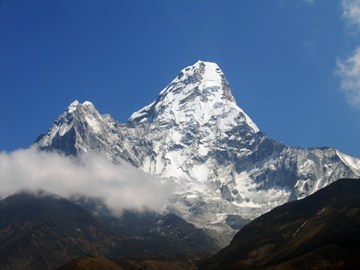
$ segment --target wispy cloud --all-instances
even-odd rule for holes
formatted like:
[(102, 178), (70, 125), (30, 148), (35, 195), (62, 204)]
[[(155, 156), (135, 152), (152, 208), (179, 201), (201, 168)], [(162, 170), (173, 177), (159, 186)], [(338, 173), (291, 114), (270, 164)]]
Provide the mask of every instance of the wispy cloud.
[(337, 59), (337, 68), (336, 72), (339, 76), (341, 80), (340, 86), (344, 93), (349, 103), (356, 107), (360, 107), (360, 47), (358, 47), (346, 60)]
[(360, 29), (360, 0), (342, 0), (343, 14), (343, 15), (346, 20), (350, 25), (355, 27), (356, 32), (358, 32)]
[(36, 191), (40, 189), (66, 197), (79, 194), (94, 197), (103, 198), (108, 207), (117, 213), (121, 213), (125, 209), (134, 209), (138, 210), (151, 209), (158, 209), (162, 207), (167, 198), (172, 194), (170, 186), (160, 183), (159, 179), (146, 174), (124, 161), (121, 165), (116, 165), (110, 162), (107, 158), (94, 154), (87, 154), (83, 155), (76, 160), (69, 158), (57, 153), (40, 152), (35, 149), (28, 149), (26, 150), (20, 150), (10, 153), (0, 153), (0, 193), (11, 194), (24, 189)]
[[(338, 58), (336, 62), (336, 73), (340, 79), (340, 87), (347, 99), (350, 104), (360, 109), (360, 45), (346, 58), (342, 59)], [(343, 16), (347, 23), (351, 28), (351, 32), (354, 34), (358, 34), (360, 31), (360, 0), (342, 0), (341, 3), (343, 11)]]

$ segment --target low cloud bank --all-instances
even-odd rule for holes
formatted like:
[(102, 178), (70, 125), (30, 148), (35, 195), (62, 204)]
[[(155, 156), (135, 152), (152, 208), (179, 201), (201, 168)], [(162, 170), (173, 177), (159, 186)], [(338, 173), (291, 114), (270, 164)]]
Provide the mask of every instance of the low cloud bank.
[(102, 198), (109, 208), (119, 214), (126, 209), (140, 210), (151, 209), (156, 210), (162, 207), (167, 199), (172, 193), (172, 188), (168, 185), (163, 184), (155, 177), (146, 174), (124, 161), (121, 165), (114, 164), (105, 157), (94, 154), (83, 154), (77, 159), (66, 157), (58, 153), (43, 152), (32, 149), (20, 150), (9, 153), (0, 153), (0, 194), (5, 194), (9, 195), (22, 190), (36, 191), (40, 189), (68, 198), (74, 195), (81, 195), (93, 197)]

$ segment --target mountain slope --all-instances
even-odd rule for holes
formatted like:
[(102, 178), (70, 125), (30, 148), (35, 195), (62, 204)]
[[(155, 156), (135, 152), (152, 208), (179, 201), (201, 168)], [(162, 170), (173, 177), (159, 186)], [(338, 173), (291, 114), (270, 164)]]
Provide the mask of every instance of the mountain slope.
[(129, 245), (122, 245), (114, 251), (114, 256), (137, 256), (158, 258), (161, 257), (185, 257), (196, 254), (212, 254), (221, 248), (213, 242), (215, 241), (207, 235), (203, 230), (187, 222), (175, 214), (169, 213), (160, 214), (153, 211), (133, 212), (135, 211), (126, 211), (120, 216), (114, 216), (112, 213), (101, 200), (93, 200), (84, 197), (77, 198), (74, 202), (94, 215), (101, 222), (108, 225), (114, 231), (126, 236), (122, 243), (137, 243), (133, 251)]
[[(184, 258), (201, 254), (207, 254), (217, 252), (220, 248), (215, 245), (213, 240), (200, 229), (195, 227), (174, 214), (161, 215), (156, 213), (139, 213), (127, 212), (121, 217), (114, 216), (105, 208), (101, 212), (101, 216), (93, 214), (92, 208), (79, 201), (75, 203), (53, 194), (39, 192), (35, 194), (27, 193), (17, 193), (0, 201), (0, 269), (54, 269), (75, 258), (87, 255), (126, 258), (126, 257), (159, 258)], [(96, 203), (97, 207), (101, 203)]]
[(217, 254), (201, 264), (200, 269), (210, 270), (215, 269), (357, 269), (360, 265), (360, 211), (360, 181), (356, 179), (341, 179), (320, 190), (304, 199), (288, 203), (274, 209), (251, 222), (240, 230), (229, 245)]
[(27, 193), (19, 193), (8, 197), (0, 201), (0, 269), (53, 269), (60, 266), (71, 259), (80, 256), (84, 256), (88, 254), (101, 255), (109, 254), (112, 246), (121, 240), (121, 236), (117, 233), (103, 225), (96, 219), (84, 210), (67, 200), (57, 196), (49, 194), (41, 193), (34, 195)]
[(131, 270), (147, 269), (150, 270), (195, 270), (198, 268), (190, 262), (185, 262), (180, 260), (176, 260), (156, 259), (126, 259), (118, 260), (115, 262), (108, 259), (103, 258), (90, 256), (86, 257), (78, 258), (67, 263), (57, 270), (124, 270), (122, 269)]
[(58, 268), (58, 270), (123, 270), (125, 269), (114, 262), (108, 259), (100, 257), (81, 257), (83, 258), (78, 258), (73, 260)]
[(109, 116), (100, 115), (89, 102), (80, 103), (75, 102), (61, 115), (48, 132), (36, 141), (36, 146), (42, 150), (56, 150), (75, 155), (82, 152), (94, 151), (104, 154), (115, 162), (120, 162), (123, 158), (147, 173), (160, 176), (163, 181), (171, 182), (178, 186), (176, 196), (169, 201), (165, 211), (174, 213), (199, 227), (204, 228), (223, 245), (228, 243), (236, 231), (229, 223), (229, 219), (250, 220), (283, 203), (304, 197), (342, 177), (360, 177), (360, 160), (346, 155), (332, 148), (293, 148), (271, 139), (261, 132), (251, 119), (236, 103), (224, 74), (215, 63), (199, 61), (194, 65), (184, 68), (170, 84), (162, 90), (156, 100), (133, 114), (125, 125), (118, 123)]

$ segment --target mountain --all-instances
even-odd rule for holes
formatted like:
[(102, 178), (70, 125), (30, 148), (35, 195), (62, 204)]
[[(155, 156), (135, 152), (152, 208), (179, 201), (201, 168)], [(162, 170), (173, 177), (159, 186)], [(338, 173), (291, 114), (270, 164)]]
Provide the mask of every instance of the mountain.
[(46, 151), (60, 151), (68, 155), (77, 155), (84, 152), (98, 152), (104, 154), (115, 163), (125, 160), (147, 173), (155, 175), (178, 186), (176, 195), (168, 202), (165, 212), (175, 213), (196, 226), (204, 229), (222, 245), (226, 245), (242, 225), (277, 206), (292, 200), (301, 199), (326, 186), (339, 178), (346, 177), (352, 178), (360, 176), (360, 160), (344, 154), (332, 148), (313, 148), (309, 149), (290, 147), (265, 135), (236, 103), (224, 74), (216, 63), (199, 61), (193, 65), (185, 68), (179, 74), (166, 88), (162, 90), (155, 101), (131, 115), (127, 123), (120, 124), (108, 115), (101, 115), (91, 102), (73, 102), (64, 113), (59, 116), (48, 132), (40, 136), (35, 143), (38, 149)]
[(341, 179), (305, 198), (300, 200), (284, 204), (257, 218), (242, 228), (227, 247), (209, 259), (201, 263), (199, 269), (209, 270), (214, 269), (323, 269), (359, 269), (360, 263), (360, 181), (356, 179)]
[(127, 159), (134, 164), (138, 164), (137, 157), (131, 151), (127, 151), (127, 149), (131, 150), (131, 146), (128, 141), (124, 133), (122, 125), (112, 119), (110, 115), (101, 115), (91, 102), (87, 101), (82, 104), (76, 100), (69, 105), (65, 112), (58, 117), (46, 135), (39, 136), (36, 143), (37, 147), (42, 150), (59, 151), (69, 155), (75, 155), (86, 152), (99, 152), (103, 153), (114, 162), (119, 162), (119, 158)]

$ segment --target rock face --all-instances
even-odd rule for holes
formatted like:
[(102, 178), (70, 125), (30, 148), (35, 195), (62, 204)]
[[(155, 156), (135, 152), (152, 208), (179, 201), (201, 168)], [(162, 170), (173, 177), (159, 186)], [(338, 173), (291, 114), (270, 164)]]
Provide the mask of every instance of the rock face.
[(229, 245), (213, 257), (201, 263), (200, 268), (205, 270), (219, 269), (223, 270), (230, 269), (359, 269), (360, 265), (359, 255), (360, 241), (360, 181), (356, 179), (341, 179), (320, 190), (304, 199), (288, 203), (274, 209), (249, 223), (239, 231)]
[(179, 186), (176, 196), (167, 204), (166, 211), (177, 214), (199, 227), (205, 228), (211, 234), (218, 237), (219, 243), (227, 244), (236, 231), (233, 225), (235, 219), (244, 221), (253, 219), (271, 209), (288, 201), (303, 198), (339, 178), (360, 176), (360, 160), (346, 155), (332, 148), (293, 148), (271, 139), (261, 132), (246, 113), (238, 107), (231, 93), (230, 87), (221, 69), (214, 63), (198, 61), (194, 65), (187, 67), (162, 91), (154, 102), (132, 114), (126, 124), (120, 124), (107, 115), (101, 115), (90, 102), (80, 103), (76, 101), (57, 119), (47, 133), (39, 137), (35, 143), (39, 149), (48, 151), (55, 150), (71, 155), (76, 155), (83, 152), (100, 152), (116, 163), (124, 159), (147, 173), (159, 176), (165, 181), (173, 182)]
[(122, 125), (112, 119), (110, 115), (101, 115), (91, 102), (87, 101), (81, 104), (76, 100), (69, 105), (66, 111), (59, 116), (53, 124), (51, 128), (46, 135), (42, 135), (36, 140), (36, 144), (39, 149), (46, 150), (60, 151), (68, 155), (76, 155), (80, 153), (93, 151), (102, 153), (115, 162), (118, 162), (120, 157), (127, 159), (137, 165), (137, 158), (132, 153), (126, 150), (131, 147), (125, 136)]

